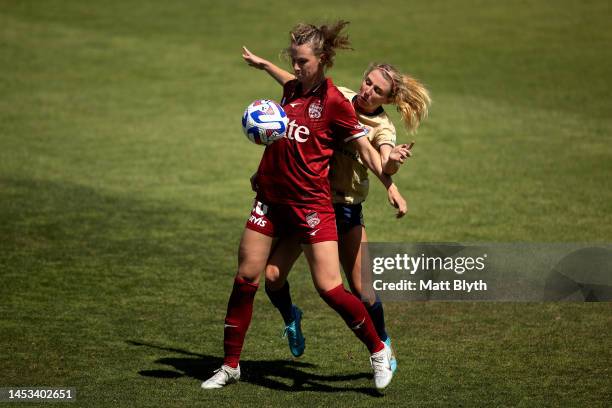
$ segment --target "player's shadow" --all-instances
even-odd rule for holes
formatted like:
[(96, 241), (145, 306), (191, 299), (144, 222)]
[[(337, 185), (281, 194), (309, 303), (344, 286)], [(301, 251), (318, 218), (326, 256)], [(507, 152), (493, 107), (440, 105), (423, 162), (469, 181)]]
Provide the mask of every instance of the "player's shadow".
[[(241, 360), (241, 381), (279, 391), (295, 392), (300, 391), (327, 392), (355, 392), (377, 397), (382, 395), (372, 387), (354, 387), (329, 384), (372, 377), (371, 373), (364, 373), (340, 375), (320, 375), (311, 373), (306, 370), (317, 367), (313, 364), (298, 361), (284, 360), (252, 361), (247, 360)], [(171, 378), (190, 377), (202, 382), (212, 375), (213, 371), (221, 366), (222, 358), (192, 352), (187, 350), (161, 346), (139, 341), (128, 340), (127, 343), (134, 346), (143, 346), (182, 355), (184, 357), (165, 357), (158, 359), (154, 363), (172, 367), (172, 369), (141, 370), (137, 373), (143, 376), (158, 378)]]

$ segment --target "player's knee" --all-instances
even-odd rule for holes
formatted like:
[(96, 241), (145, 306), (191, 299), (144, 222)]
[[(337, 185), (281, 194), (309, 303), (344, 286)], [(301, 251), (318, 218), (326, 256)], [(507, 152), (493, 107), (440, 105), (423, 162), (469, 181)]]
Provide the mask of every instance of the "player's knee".
[(280, 289), (284, 285), (284, 281), (280, 278), (280, 271), (278, 267), (274, 265), (267, 265), (265, 269), (265, 274), (266, 288), (274, 291)]
[(268, 264), (265, 269), (265, 273), (266, 281), (275, 282), (279, 280), (280, 276), (280, 270), (277, 265), (272, 265)]
[(333, 276), (326, 279), (317, 279), (313, 280), (314, 285), (319, 295), (323, 296), (327, 292), (343, 284), (341, 277), (339, 276), (337, 277)]
[(263, 267), (257, 263), (247, 262), (240, 262), (238, 269), (237, 276), (241, 278), (250, 283), (258, 283)]

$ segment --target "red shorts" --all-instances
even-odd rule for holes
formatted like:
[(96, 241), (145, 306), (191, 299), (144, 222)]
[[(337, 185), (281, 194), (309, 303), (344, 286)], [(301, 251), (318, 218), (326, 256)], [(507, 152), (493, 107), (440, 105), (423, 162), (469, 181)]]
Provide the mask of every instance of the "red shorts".
[(332, 206), (328, 209), (318, 209), (315, 211), (306, 206), (294, 206), (286, 204), (265, 204), (255, 199), (251, 214), (246, 224), (246, 228), (256, 231), (271, 237), (277, 237), (288, 236), (297, 234), (300, 240), (300, 242), (310, 244), (327, 241), (337, 241), (337, 234), (334, 211)]

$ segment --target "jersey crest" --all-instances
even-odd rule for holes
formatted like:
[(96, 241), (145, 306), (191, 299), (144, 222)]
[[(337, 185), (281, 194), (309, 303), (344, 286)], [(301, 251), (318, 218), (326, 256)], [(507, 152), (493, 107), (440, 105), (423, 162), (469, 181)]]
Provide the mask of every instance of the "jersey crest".
[(314, 100), (309, 106), (308, 110), (308, 114), (311, 119), (317, 119), (321, 118), (322, 114), (323, 106), (322, 106), (320, 101), (318, 100)]

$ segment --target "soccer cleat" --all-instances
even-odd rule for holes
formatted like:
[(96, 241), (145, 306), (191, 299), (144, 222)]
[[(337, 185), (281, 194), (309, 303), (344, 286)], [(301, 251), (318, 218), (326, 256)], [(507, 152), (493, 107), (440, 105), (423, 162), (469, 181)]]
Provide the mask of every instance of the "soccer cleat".
[(237, 382), (240, 378), (240, 366), (238, 365), (235, 369), (230, 367), (226, 365), (222, 365), (219, 369), (215, 370), (215, 374), (210, 378), (201, 384), (201, 388), (206, 389), (216, 389), (221, 388), (229, 384)]
[(386, 337), (388, 338), (383, 342), (390, 348), (391, 352), (390, 364), (392, 372), (395, 373), (397, 369), (397, 362), (392, 345), (391, 346), (391, 341), (390, 337)]
[(292, 312), (294, 319), (291, 323), (286, 326), (282, 336), (287, 336), (289, 346), (291, 353), (294, 357), (299, 357), (304, 353), (305, 345), (305, 339), (302, 333), (301, 326), (301, 321), (303, 313), (296, 305), (292, 305)]
[(375, 387), (378, 389), (383, 389), (388, 386), (393, 376), (393, 372), (391, 368), (390, 361), (392, 353), (390, 348), (383, 342), (384, 349), (371, 355), (370, 360), (374, 373), (374, 377)]

